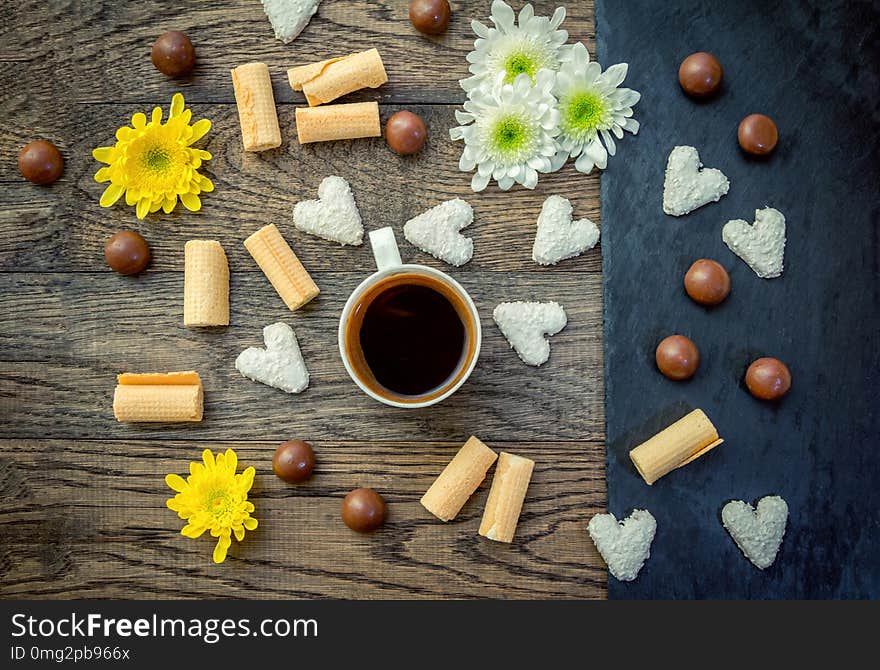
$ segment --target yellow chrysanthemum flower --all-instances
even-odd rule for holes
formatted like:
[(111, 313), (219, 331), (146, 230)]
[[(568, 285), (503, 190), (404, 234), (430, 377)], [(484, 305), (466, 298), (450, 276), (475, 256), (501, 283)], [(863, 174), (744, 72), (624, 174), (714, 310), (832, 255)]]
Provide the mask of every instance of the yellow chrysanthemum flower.
[(197, 172), (203, 161), (211, 159), (210, 152), (190, 147), (210, 130), (211, 122), (205, 118), (191, 125), (192, 111), (184, 108), (184, 97), (178, 92), (172, 98), (169, 118), (162, 124), (163, 113), (161, 107), (154, 107), (150, 122), (141, 111), (132, 116), (132, 127), (122, 126), (116, 132), (117, 143), (112, 147), (99, 147), (92, 151), (94, 159), (107, 164), (94, 175), (98, 183), (110, 182), (100, 200), (101, 207), (110, 207), (125, 193), (126, 204), (136, 206), (136, 214), (139, 219), (160, 209), (169, 214), (175, 207), (179, 199), (189, 211), (198, 211), (201, 207), (200, 193), (213, 191), (214, 186), (211, 180)]
[(236, 454), (231, 448), (214, 456), (210, 449), (205, 449), (202, 454), (203, 463), (190, 462), (190, 474), (186, 480), (175, 474), (165, 476), (165, 483), (178, 494), (166, 502), (168, 508), (177, 512), (179, 517), (188, 521), (181, 531), (182, 536), (198, 538), (207, 530), (218, 540), (213, 553), (214, 563), (221, 563), (225, 560), (233, 532), (239, 543), (243, 540), (246, 530), (252, 531), (258, 527), (258, 521), (249, 515), (255, 510), (254, 506), (246, 497), (252, 486), (255, 473), (254, 467), (249, 467), (239, 474), (235, 474), (238, 462)]

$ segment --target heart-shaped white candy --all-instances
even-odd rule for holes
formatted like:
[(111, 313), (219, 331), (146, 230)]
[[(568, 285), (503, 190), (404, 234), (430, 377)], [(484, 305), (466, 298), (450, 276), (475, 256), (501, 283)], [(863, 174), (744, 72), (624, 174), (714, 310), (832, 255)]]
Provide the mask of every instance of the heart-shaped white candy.
[(755, 211), (755, 221), (753, 225), (741, 219), (728, 221), (722, 228), (722, 239), (733, 252), (748, 264), (759, 277), (767, 279), (781, 276), (783, 269), (785, 242), (785, 218), (779, 210), (769, 207)]
[(407, 221), (404, 226), (404, 236), (412, 244), (421, 250), (451, 265), (460, 266), (471, 260), (473, 253), (473, 241), (458, 232), (470, 225), (473, 220), (473, 209), (465, 200), (457, 198), (442, 203)]
[(568, 321), (563, 307), (555, 302), (506, 302), (498, 305), (493, 312), (493, 317), (500, 330), (522, 361), (529, 365), (538, 366), (549, 360), (550, 346), (544, 335), (553, 335), (562, 330)]
[(599, 552), (605, 561), (611, 574), (620, 581), (633, 581), (650, 555), (650, 548), (655, 535), (657, 525), (654, 516), (647, 510), (635, 509), (625, 520), (618, 522), (612, 513), (596, 514), (589, 522), (588, 531)]
[(345, 245), (358, 245), (362, 244), (364, 230), (359, 212), (349, 185), (342, 177), (330, 176), (321, 181), (318, 190), (318, 200), (303, 201), (296, 204), (293, 211), (294, 224), (297, 229), (316, 236)]
[(276, 38), (288, 43), (295, 39), (308, 23), (316, 11), (321, 0), (261, 0), (265, 12), (275, 32)]
[(729, 182), (726, 176), (718, 169), (702, 167), (697, 150), (690, 146), (676, 146), (669, 155), (665, 175), (663, 199), (663, 209), (666, 214), (680, 216), (689, 213), (710, 202), (715, 202), (728, 193)]
[(596, 225), (587, 218), (572, 222), (572, 206), (569, 200), (553, 194), (544, 201), (537, 223), (537, 231), (533, 249), (533, 260), (541, 265), (553, 265), (560, 261), (577, 256), (595, 246), (599, 239), (600, 233)]
[(788, 513), (787, 503), (780, 496), (767, 496), (759, 500), (756, 511), (751, 505), (739, 500), (728, 502), (723, 508), (721, 514), (723, 524), (742, 552), (756, 567), (763, 570), (773, 564), (784, 536)]
[(235, 362), (236, 369), (244, 376), (250, 379), (290, 393), (298, 393), (307, 388), (309, 381), (309, 374), (306, 367), (293, 329), (282, 321), (263, 328), (263, 334), (266, 348), (250, 347), (241, 352)]

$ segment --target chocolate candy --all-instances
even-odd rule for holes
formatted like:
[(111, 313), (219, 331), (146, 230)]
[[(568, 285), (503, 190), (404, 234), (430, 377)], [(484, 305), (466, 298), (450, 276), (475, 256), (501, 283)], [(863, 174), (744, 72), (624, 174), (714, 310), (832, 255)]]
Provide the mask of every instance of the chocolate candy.
[(354, 531), (364, 533), (370, 532), (381, 526), (384, 521), (387, 510), (385, 501), (380, 494), (370, 488), (358, 488), (348, 493), (343, 502), (341, 513), (343, 522)]
[(177, 77), (190, 73), (194, 67), (195, 61), (195, 52), (192, 42), (185, 33), (178, 31), (170, 31), (161, 35), (152, 46), (151, 58), (154, 65), (158, 70), (170, 77)]
[(435, 35), (443, 33), (447, 28), (451, 15), (451, 11), (448, 0), (411, 0), (409, 8), (409, 17), (411, 22), (416, 29), (424, 34)]
[(276, 476), (289, 483), (301, 483), (311, 477), (315, 464), (315, 458), (314, 451), (308, 443), (298, 440), (283, 442), (276, 450), (273, 459), (273, 470)]
[(141, 272), (149, 263), (151, 256), (149, 247), (145, 239), (137, 232), (130, 230), (125, 230), (117, 233), (110, 237), (105, 246), (105, 258), (109, 266), (118, 273), (125, 275), (131, 275)]
[(723, 72), (720, 63), (713, 55), (706, 52), (699, 52), (689, 55), (681, 64), (679, 70), (679, 82), (683, 90), (692, 97), (703, 98), (713, 95), (719, 88), (722, 82)]
[(64, 166), (63, 157), (55, 145), (45, 140), (36, 140), (25, 145), (20, 151), (18, 159), (19, 170), (24, 178), (35, 184), (42, 185), (51, 184), (61, 176)]
[(764, 357), (754, 361), (747, 370), (745, 377), (746, 384), (751, 394), (758, 399), (767, 400), (776, 400), (782, 397), (789, 391), (791, 384), (791, 375), (786, 365), (776, 358)]
[(743, 119), (738, 128), (738, 141), (740, 146), (746, 153), (757, 156), (766, 155), (773, 151), (778, 141), (778, 132), (775, 123), (767, 116), (760, 114), (751, 114)]
[(386, 124), (386, 140), (390, 148), (401, 155), (411, 155), (421, 150), (427, 140), (427, 128), (422, 118), (411, 112), (403, 110), (396, 113), (389, 118)]
[(699, 352), (693, 341), (682, 335), (671, 335), (660, 342), (656, 349), (655, 356), (657, 367), (663, 375), (672, 380), (679, 381), (688, 379), (694, 375), (699, 365)]
[(690, 298), (701, 305), (712, 306), (719, 304), (725, 300), (730, 292), (731, 285), (730, 278), (725, 268), (715, 261), (710, 259), (699, 259), (691, 265), (684, 278), (685, 290)]

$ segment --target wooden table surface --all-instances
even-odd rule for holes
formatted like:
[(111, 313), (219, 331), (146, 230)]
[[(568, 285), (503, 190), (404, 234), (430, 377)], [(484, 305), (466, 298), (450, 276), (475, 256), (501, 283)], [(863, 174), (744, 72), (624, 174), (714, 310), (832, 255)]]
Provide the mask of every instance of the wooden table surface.
[[(554, 193), (571, 199), (577, 216), (599, 221), (599, 177), (579, 175), (571, 166), (541, 178), (537, 190), (471, 192), (469, 176), (456, 168), (462, 147), (448, 138), (473, 42), (469, 19), (488, 17), (490, 0), (454, 1), (450, 30), (441, 38), (427, 38), (411, 29), (405, 0), (326, 0), (303, 33), (288, 46), (275, 39), (258, 1), (56, 2), (18, 1), (0, 7), (0, 314), (0, 598), (597, 598), (606, 595), (606, 571), (586, 533), (587, 520), (605, 505), (601, 261), (598, 249), (549, 269), (530, 260), (535, 224), (543, 199)], [(290, 213), (297, 200), (314, 198), (319, 181), (333, 173), (349, 180), (367, 230), (393, 225), (404, 259), (447, 270), (472, 293), (482, 317), (484, 340), (479, 364), (465, 387), (441, 405), (421, 410), (388, 409), (360, 393), (345, 373), (335, 341), (338, 319), (346, 297), (374, 267), (369, 246), (343, 247), (297, 232)], [(167, 106), (178, 89), (197, 118), (209, 118), (214, 128), (200, 145), (214, 155), (204, 170), (217, 185), (198, 214), (183, 210), (138, 221), (129, 206), (101, 209), (91, 148), (113, 144), (113, 133), (136, 112)], [(287, 67), (378, 46), (390, 77), (386, 86), (353, 94), (343, 101), (379, 100), (382, 120), (403, 107), (421, 114), (429, 126), (430, 142), (419, 156), (404, 158), (391, 153), (382, 138), (300, 146), (294, 137), (294, 108), (305, 103), (286, 83)], [(260, 524), (219, 566), (211, 562), (212, 538), (183, 538), (177, 515), (166, 508), (165, 473), (184, 473), (204, 448), (232, 448), (258, 472), (251, 495)], [(477, 535), (489, 477), (452, 523), (437, 522), (417, 501), (471, 433), (495, 448), (531, 457), (537, 464), (513, 545), (494, 543)], [(119, 424), (110, 407), (117, 372), (198, 370), (205, 384), (205, 420), (196, 424)], [(193, 238), (218, 239), (230, 260), (232, 317), (229, 328), (191, 329), (182, 326), (183, 246)], [(453, 196), (467, 199), (474, 207), (475, 258), (460, 270), (446, 266), (403, 241), (402, 224), (410, 217)], [(242, 348), (262, 344), (261, 327), (281, 319), (295, 328), (312, 378), (308, 389), (296, 397), (244, 379), (232, 365)], [(263, 154), (243, 154), (229, 69), (256, 59), (270, 65), (284, 144)], [(490, 318), (496, 303), (516, 299), (557, 300), (567, 309), (569, 325), (552, 339), (550, 362), (538, 369), (522, 365)], [(315, 302), (290, 313), (241, 244), (245, 237), (268, 222), (278, 225), (322, 290)], [(388, 523), (373, 535), (359, 536), (343, 526), (338, 512), (345, 492), (360, 485), (378, 489), (390, 504)], [(152, 245), (153, 263), (140, 277), (122, 277), (109, 270), (102, 259), (104, 242), (113, 231), (138, 229)], [(22, 180), (15, 164), (20, 146), (37, 137), (55, 141), (66, 158), (65, 174), (54, 186), (37, 187)], [(191, 77), (168, 80), (150, 64), (149, 48), (160, 32), (184, 29), (196, 45), (198, 64)], [(286, 485), (271, 473), (274, 446), (286, 439), (310, 440), (319, 458), (314, 478), (301, 486)], [(593, 2), (570, 2), (564, 28), (594, 52)], [(550, 16), (557, 3), (538, 1), (536, 13)]]

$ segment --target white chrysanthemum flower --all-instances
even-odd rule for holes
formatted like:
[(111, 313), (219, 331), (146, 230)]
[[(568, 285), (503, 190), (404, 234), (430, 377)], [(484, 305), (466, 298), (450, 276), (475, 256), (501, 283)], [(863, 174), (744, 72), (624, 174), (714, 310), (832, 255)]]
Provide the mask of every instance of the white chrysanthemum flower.
[(551, 172), (551, 160), (557, 150), (555, 138), (558, 132), (559, 115), (552, 92), (554, 72), (543, 70), (536, 74), (534, 82), (524, 73), (517, 76), (512, 84), (504, 83), (505, 75), (500, 72), (494, 86), (482, 86), (473, 90), (470, 97), (464, 104), (464, 111), (456, 110), (456, 120), (463, 125), (450, 129), (450, 137), (454, 140), (464, 139), (465, 145), (459, 164), (461, 171), (477, 170), (472, 179), (471, 188), (477, 192), (482, 191), (491, 179), (496, 179), (501, 190), (508, 190), (517, 182), (530, 189), (536, 186), (539, 172)]
[(478, 21), (472, 21), (471, 25), (478, 38), (474, 43), (474, 50), (467, 55), (467, 59), (471, 64), (468, 70), (474, 75), (459, 82), (461, 86), (468, 94), (482, 84), (492, 84), (503, 71), (506, 83), (511, 84), (518, 75), (525, 73), (534, 81), (539, 71), (545, 69), (556, 72), (569, 56), (572, 46), (564, 46), (568, 36), (567, 31), (557, 29), (565, 17), (565, 8), (557, 8), (552, 18), (535, 16), (532, 4), (526, 4), (519, 13), (517, 26), (513, 9), (501, 0), (493, 0), (490, 18), (496, 27), (490, 29)]
[(560, 129), (557, 137), (558, 151), (553, 160), (553, 170), (559, 169), (569, 157), (577, 157), (575, 168), (586, 175), (595, 167), (603, 170), (607, 165), (608, 155), (614, 156), (616, 152), (614, 137), (621, 140), (624, 130), (637, 135), (640, 125), (633, 117), (633, 106), (640, 100), (641, 94), (629, 88), (618, 88), (625, 78), (628, 68), (626, 63), (613, 65), (604, 72), (598, 62), (591, 62), (588, 51), (582, 43), (576, 43), (571, 59), (563, 64), (556, 76), (554, 93), (558, 100), (558, 108), (560, 115)]

